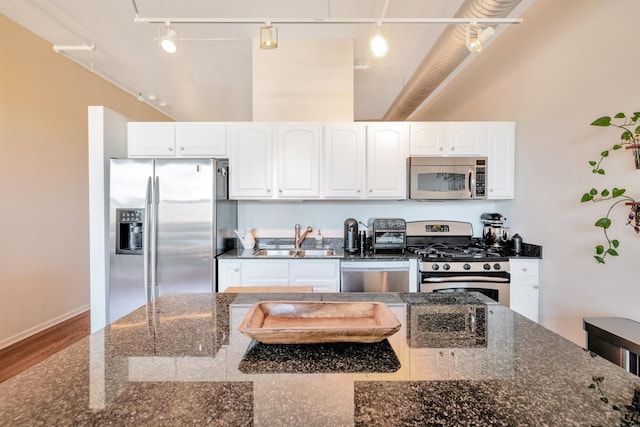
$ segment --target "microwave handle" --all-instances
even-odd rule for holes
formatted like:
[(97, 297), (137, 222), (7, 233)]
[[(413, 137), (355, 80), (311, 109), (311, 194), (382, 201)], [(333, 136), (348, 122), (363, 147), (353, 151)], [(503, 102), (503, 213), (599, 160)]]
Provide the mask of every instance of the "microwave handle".
[(475, 178), (473, 171), (474, 170), (470, 168), (468, 177), (469, 189), (469, 197), (474, 199), (475, 195), (475, 189), (476, 185)]

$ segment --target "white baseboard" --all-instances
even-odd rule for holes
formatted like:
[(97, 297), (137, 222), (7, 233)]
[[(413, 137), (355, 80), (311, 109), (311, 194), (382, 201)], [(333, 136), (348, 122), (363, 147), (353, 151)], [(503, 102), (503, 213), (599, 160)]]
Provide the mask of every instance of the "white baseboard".
[(89, 310), (90, 306), (87, 304), (55, 318), (33, 327), (27, 330), (1, 341), (0, 342), (0, 350), (31, 336), (42, 331)]

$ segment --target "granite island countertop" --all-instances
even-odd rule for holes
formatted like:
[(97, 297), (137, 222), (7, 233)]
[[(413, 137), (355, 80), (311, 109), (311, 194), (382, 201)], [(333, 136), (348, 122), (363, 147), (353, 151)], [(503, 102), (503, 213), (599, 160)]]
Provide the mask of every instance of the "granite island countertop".
[[(495, 425), (516, 426), (621, 425), (624, 417), (638, 416), (633, 409), (634, 390), (640, 387), (639, 378), (477, 293), (446, 297), (435, 294), (333, 294), (309, 293), (303, 294), (175, 294), (163, 296), (0, 385), (0, 425), (14, 426), (49, 425), (142, 425), (308, 426)], [(238, 331), (239, 324), (254, 302), (268, 300), (291, 301), (384, 301), (403, 324), (399, 332), (378, 344), (347, 343), (300, 345), (268, 345), (255, 342)], [(459, 321), (466, 312), (474, 327), (467, 329)], [(463, 329), (473, 332), (460, 335)]]

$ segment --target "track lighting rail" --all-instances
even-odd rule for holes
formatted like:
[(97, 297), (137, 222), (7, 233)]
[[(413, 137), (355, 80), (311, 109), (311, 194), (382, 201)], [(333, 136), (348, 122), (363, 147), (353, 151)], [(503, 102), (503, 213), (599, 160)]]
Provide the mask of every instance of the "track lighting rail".
[(134, 18), (134, 23), (165, 23), (169, 22), (174, 24), (263, 24), (266, 22), (273, 24), (465, 24), (474, 25), (483, 24), (490, 25), (513, 24), (518, 24), (523, 22), (523, 18), (381, 18), (265, 18), (215, 18), (199, 17), (195, 18), (187, 17), (140, 17), (137, 13)]

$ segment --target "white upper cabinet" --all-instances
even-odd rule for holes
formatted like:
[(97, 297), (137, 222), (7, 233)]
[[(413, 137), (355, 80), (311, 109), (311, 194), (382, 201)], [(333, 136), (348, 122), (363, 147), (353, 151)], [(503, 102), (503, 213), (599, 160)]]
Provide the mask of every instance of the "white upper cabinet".
[(274, 125), (257, 123), (229, 124), (230, 168), (230, 197), (234, 199), (269, 199), (276, 198), (313, 199), (319, 197), (319, 181), (321, 126), (312, 124), (280, 124)]
[(328, 124), (324, 126), (324, 164), (322, 176), (323, 182), (323, 197), (328, 198), (360, 199), (365, 193), (364, 189), (365, 173), (365, 141), (366, 129), (364, 124), (346, 123), (344, 124)]
[(308, 124), (277, 124), (276, 156), (278, 169), (276, 174), (277, 192), (276, 197), (283, 198), (319, 198), (319, 190), (320, 146), (322, 135), (320, 125)]
[(222, 123), (192, 122), (175, 123), (171, 122), (129, 122), (128, 127), (128, 157), (210, 157), (227, 158), (226, 124)]
[(367, 124), (366, 147), (366, 199), (406, 199), (406, 166), (407, 148), (405, 132), (406, 124), (399, 123)]
[(478, 122), (418, 122), (410, 124), (409, 149), (411, 155), (459, 156), (478, 155), (482, 155), (486, 150), (486, 138), (487, 136), (486, 123)]
[(488, 191), (487, 195), (488, 199), (514, 199), (515, 163), (515, 122), (497, 122), (488, 124), (488, 142), (487, 146), (488, 168)]
[(224, 158), (228, 157), (227, 150), (226, 125), (222, 123), (191, 122), (193, 123), (176, 123), (176, 152), (177, 156), (194, 157), (213, 157)]
[(127, 137), (128, 157), (175, 157), (176, 137), (175, 130), (176, 124), (172, 122), (129, 122), (127, 125)]
[(234, 199), (260, 199), (273, 197), (273, 148), (272, 125), (266, 124), (250, 123), (252, 124), (230, 124), (228, 131), (230, 154), (229, 160), (230, 176), (230, 197)]

